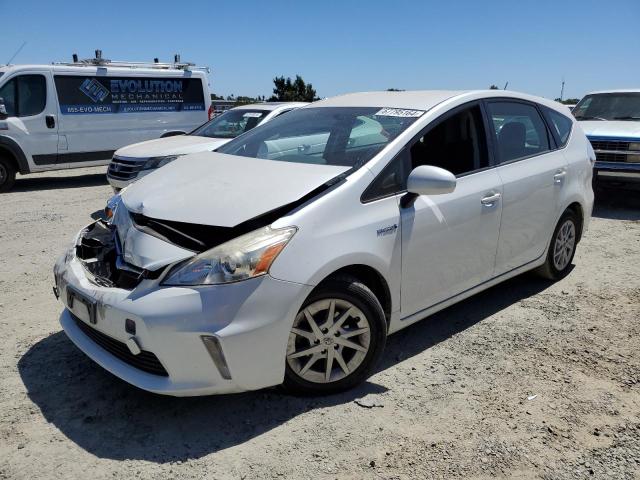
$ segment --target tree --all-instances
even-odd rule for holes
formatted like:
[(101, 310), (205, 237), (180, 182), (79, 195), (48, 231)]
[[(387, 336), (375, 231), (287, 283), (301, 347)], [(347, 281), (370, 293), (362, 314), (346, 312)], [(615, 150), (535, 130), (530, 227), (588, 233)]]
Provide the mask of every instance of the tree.
[(488, 88), (491, 90), (497, 90), (499, 89), (497, 85), (493, 84)]
[(217, 95), (213, 93), (211, 95), (211, 100), (224, 100), (224, 97), (222, 96)]
[(298, 101), (311, 102), (319, 99), (311, 83), (307, 84), (304, 81), (301, 76), (297, 75), (293, 82), (290, 77), (285, 78), (284, 76), (274, 78), (274, 87), (273, 91), (274, 95), (271, 96), (268, 101)]
[(404, 91), (403, 89), (391, 88), (389, 88), (385, 91), (396, 92)]
[(559, 98), (557, 98), (554, 100), (563, 104), (573, 105), (577, 104), (580, 100), (581, 99), (575, 98), (569, 98), (562, 100)]

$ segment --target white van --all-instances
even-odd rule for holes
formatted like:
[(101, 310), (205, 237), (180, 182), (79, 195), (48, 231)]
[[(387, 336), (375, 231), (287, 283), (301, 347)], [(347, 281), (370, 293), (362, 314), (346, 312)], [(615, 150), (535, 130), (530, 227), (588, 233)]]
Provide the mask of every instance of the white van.
[(101, 58), (101, 52), (97, 51), (94, 59), (65, 64), (0, 66), (0, 188), (0, 192), (11, 189), (17, 172), (24, 174), (36, 172), (108, 164), (115, 150), (129, 144), (160, 137), (165, 134), (185, 133), (204, 123), (213, 114), (207, 77), (208, 69), (178, 62), (169, 64), (112, 62)]

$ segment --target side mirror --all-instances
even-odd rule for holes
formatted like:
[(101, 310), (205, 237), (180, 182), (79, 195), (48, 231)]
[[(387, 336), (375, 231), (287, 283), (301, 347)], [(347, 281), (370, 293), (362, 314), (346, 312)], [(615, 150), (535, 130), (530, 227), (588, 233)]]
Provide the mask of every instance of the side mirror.
[(405, 208), (411, 205), (416, 198), (421, 195), (436, 195), (454, 192), (457, 181), (455, 175), (449, 171), (438, 167), (427, 165), (419, 166), (412, 170), (407, 180), (407, 194), (401, 198), (401, 206)]
[(3, 120), (7, 118), (8, 116), (6, 108), (4, 102), (4, 100), (1, 96), (0, 99), (0, 120)]

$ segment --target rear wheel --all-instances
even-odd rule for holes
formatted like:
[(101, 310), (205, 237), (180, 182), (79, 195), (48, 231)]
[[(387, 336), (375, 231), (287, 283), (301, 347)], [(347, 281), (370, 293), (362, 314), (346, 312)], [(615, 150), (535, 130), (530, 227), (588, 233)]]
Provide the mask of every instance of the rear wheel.
[(0, 192), (5, 192), (11, 189), (15, 183), (16, 169), (11, 161), (5, 157), (0, 157)]
[(362, 382), (370, 375), (383, 352), (386, 339), (386, 322), (383, 310), (375, 295), (363, 284), (353, 277), (339, 277), (334, 280), (328, 280), (311, 294), (295, 318), (288, 340), (284, 386), (293, 393), (306, 394), (326, 394), (346, 390)]
[(572, 210), (567, 210), (560, 219), (554, 231), (552, 239), (548, 250), (546, 262), (537, 270), (540, 275), (551, 280), (559, 280), (569, 273), (572, 261), (575, 254), (579, 224), (576, 214)]

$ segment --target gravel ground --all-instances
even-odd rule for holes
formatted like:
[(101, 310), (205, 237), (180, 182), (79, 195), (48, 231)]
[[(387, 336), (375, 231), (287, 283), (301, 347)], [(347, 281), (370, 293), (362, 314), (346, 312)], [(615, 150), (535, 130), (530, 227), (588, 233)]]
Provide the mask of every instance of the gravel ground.
[(578, 249), (570, 276), (553, 285), (526, 274), (493, 288), (392, 336), (378, 371), (361, 388), (339, 395), (321, 398), (298, 398), (284, 395), (277, 389), (237, 395), (182, 399), (156, 396), (129, 386), (92, 363), (62, 333), (57, 319), (62, 307), (51, 294), (53, 261), (92, 214), (102, 208), (110, 193), (101, 168), (78, 171), (35, 175), (19, 179), (15, 190), (0, 197), (0, 332), (4, 341), (0, 356), (0, 478), (235, 478), (351, 479), (358, 478), (408, 479), (413, 478), (640, 478), (640, 194), (604, 194), (597, 203), (591, 227)]

